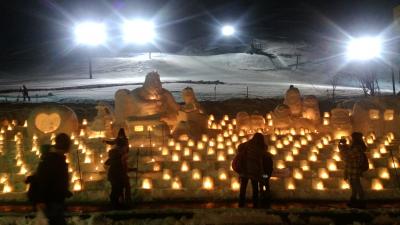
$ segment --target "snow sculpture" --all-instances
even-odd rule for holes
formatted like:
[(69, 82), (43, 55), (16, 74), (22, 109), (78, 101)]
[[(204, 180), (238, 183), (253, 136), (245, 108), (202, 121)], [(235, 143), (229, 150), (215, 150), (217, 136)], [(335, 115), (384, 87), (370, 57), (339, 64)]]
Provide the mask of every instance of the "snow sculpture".
[(288, 106), (289, 106), (291, 113), (291, 115), (297, 117), (301, 116), (302, 112), (302, 101), (299, 89), (291, 85), (289, 89), (287, 90), (284, 101), (283, 103)]
[(317, 98), (315, 97), (317, 96), (309, 95), (311, 96), (306, 96), (303, 101), (302, 116), (302, 117), (310, 120), (315, 124), (319, 124), (321, 119), (320, 116), (319, 103)]
[(256, 114), (254, 114), (250, 116), (251, 122), (251, 128), (253, 131), (257, 131), (259, 129), (264, 129), (265, 127), (265, 119), (262, 115)]
[(114, 137), (112, 128), (112, 124), (114, 123), (115, 118), (113, 109), (111, 106), (104, 102), (100, 102), (96, 107), (97, 110), (97, 114), (93, 121), (90, 125), (89, 129), (92, 134), (88, 136), (104, 136), (109, 138)]
[(248, 113), (246, 112), (238, 112), (236, 116), (237, 124), (237, 128), (240, 130), (246, 130), (250, 129), (250, 117)]
[(174, 137), (179, 137), (182, 135), (186, 135), (190, 138), (196, 140), (200, 139), (201, 135), (207, 132), (207, 116), (204, 112), (200, 104), (197, 100), (194, 91), (190, 86), (182, 90), (182, 96), (185, 104), (181, 108), (178, 114), (178, 123), (173, 133)]
[(77, 118), (74, 112), (68, 107), (62, 105), (50, 104), (48, 105), (42, 105), (33, 110), (30, 114), (28, 120), (28, 131), (30, 135), (35, 134), (40, 137), (47, 137), (54, 133), (65, 133), (69, 134), (73, 133), (77, 133), (79, 127), (79, 123)]
[(276, 128), (281, 128), (279, 129), (285, 128), (289, 128), (292, 123), (291, 112), (291, 110), (288, 105), (284, 104), (279, 104), (274, 110), (272, 114), (273, 121), (275, 129)]
[(343, 136), (350, 136), (352, 132), (353, 129), (351, 120), (348, 109), (338, 108), (336, 108), (331, 110), (331, 128), (332, 128), (331, 132), (332, 132), (335, 139), (339, 139)]
[(143, 86), (130, 91), (126, 89), (118, 90), (115, 95), (115, 109), (116, 123), (120, 126), (124, 126), (125, 121), (130, 120), (156, 120), (166, 122), (171, 128), (176, 125), (179, 106), (175, 101), (171, 93), (162, 87), (159, 74), (156, 72), (149, 72), (146, 76)]

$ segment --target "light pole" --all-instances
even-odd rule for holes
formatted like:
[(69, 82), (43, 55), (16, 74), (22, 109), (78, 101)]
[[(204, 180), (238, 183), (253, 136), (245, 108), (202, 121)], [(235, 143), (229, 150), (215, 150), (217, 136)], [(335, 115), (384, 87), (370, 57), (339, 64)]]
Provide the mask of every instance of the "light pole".
[[(353, 61), (369, 61), (374, 59), (379, 58), (382, 56), (382, 40), (378, 37), (361, 37), (359, 38), (353, 38), (347, 45), (346, 56), (347, 54), (347, 59)], [(391, 65), (392, 77), (392, 81), (393, 95), (396, 95), (395, 91), (395, 85), (394, 70), (392, 66)]]
[(88, 54), (89, 74), (89, 78), (92, 79), (92, 63), (91, 48), (104, 44), (107, 38), (106, 26), (105, 25), (101, 23), (91, 22), (84, 22), (76, 25), (74, 29), (75, 38), (75, 42), (79, 45), (84, 45), (88, 47)]
[[(148, 44), (153, 42), (156, 36), (155, 28), (153, 22), (140, 19), (135, 19), (137, 20), (127, 20), (123, 23), (122, 27), (123, 39), (125, 43), (130, 44), (134, 44), (143, 45)], [(149, 59), (151, 59), (151, 49), (149, 49)]]

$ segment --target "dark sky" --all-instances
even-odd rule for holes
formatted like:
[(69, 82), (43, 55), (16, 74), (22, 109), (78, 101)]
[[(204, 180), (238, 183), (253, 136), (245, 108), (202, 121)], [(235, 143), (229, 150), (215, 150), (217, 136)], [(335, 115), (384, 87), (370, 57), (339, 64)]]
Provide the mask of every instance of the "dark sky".
[(73, 41), (71, 37), (72, 24), (85, 19), (92, 19), (106, 22), (115, 41), (118, 45), (118, 28), (122, 18), (142, 17), (154, 19), (163, 40), (161, 44), (167, 50), (177, 50), (186, 42), (198, 37), (216, 35), (220, 24), (227, 22), (238, 25), (243, 37), (264, 37), (298, 39), (318, 37), (330, 37), (339, 38), (340, 34), (333, 24), (354, 35), (361, 34), (379, 32), (385, 29), (392, 21), (392, 8), (400, 3), (399, 0), (309, 0), (297, 1), (279, 0), (275, 1), (267, 0), (220, 1), (216, 0), (169, 0), (165, 1), (143, 0), (57, 0), (2, 0), (0, 4), (0, 59), (4, 60), (18, 58), (46, 57), (56, 52), (65, 51)]

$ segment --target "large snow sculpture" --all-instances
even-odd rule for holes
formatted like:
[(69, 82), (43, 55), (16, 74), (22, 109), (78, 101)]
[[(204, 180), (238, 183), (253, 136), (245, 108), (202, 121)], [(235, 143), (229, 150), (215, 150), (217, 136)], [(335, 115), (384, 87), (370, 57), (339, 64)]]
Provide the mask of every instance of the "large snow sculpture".
[(284, 104), (279, 104), (274, 110), (272, 114), (272, 117), (274, 125), (275, 128), (279, 128), (281, 129), (288, 128), (291, 126), (292, 122), (291, 114), (291, 110), (288, 105)]
[(176, 125), (179, 106), (175, 101), (171, 93), (162, 87), (159, 74), (156, 72), (149, 72), (146, 76), (143, 86), (130, 91), (126, 89), (118, 90), (115, 95), (115, 113), (117, 125), (124, 126), (124, 123), (128, 120), (156, 120), (165, 122), (171, 127)]
[(104, 136), (109, 138), (114, 137), (112, 128), (112, 124), (114, 123), (115, 118), (113, 109), (111, 106), (104, 102), (100, 102), (96, 107), (97, 111), (97, 114), (93, 122), (89, 125), (90, 132), (92, 136)]
[(339, 139), (343, 136), (350, 136), (352, 132), (353, 129), (351, 120), (348, 109), (339, 108), (335, 108), (331, 110), (331, 132), (332, 132), (335, 139)]
[(291, 115), (296, 117), (301, 116), (302, 112), (302, 101), (299, 89), (291, 85), (289, 89), (287, 90), (284, 101), (283, 103), (288, 106), (289, 106), (291, 113)]
[(197, 140), (200, 139), (201, 135), (207, 132), (207, 116), (204, 112), (200, 104), (197, 100), (194, 91), (190, 86), (182, 90), (182, 96), (185, 104), (181, 108), (178, 114), (178, 123), (175, 129), (173, 134), (175, 137), (179, 137), (186, 134), (189, 138)]

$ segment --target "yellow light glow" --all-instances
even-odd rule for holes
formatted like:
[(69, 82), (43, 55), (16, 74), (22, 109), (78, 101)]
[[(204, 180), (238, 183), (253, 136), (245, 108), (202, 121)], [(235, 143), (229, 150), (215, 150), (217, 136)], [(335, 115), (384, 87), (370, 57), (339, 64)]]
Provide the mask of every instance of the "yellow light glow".
[(164, 169), (163, 171), (163, 175), (162, 176), (163, 180), (170, 180), (171, 178), (171, 171), (168, 169)]
[(330, 124), (330, 122), (329, 118), (323, 118), (323, 125), (326, 126)]
[(285, 160), (289, 162), (291, 162), (295, 159), (294, 158), (292, 154), (292, 152), (288, 152), (286, 155)]
[(335, 161), (333, 160), (327, 160), (327, 167), (329, 171), (335, 171), (337, 170), (337, 166)]
[(225, 161), (226, 159), (225, 153), (223, 151), (219, 151), (217, 155), (217, 161)]
[(227, 151), (228, 153), (228, 155), (234, 155), (235, 153), (235, 149), (231, 146), (230, 146)]
[(215, 152), (214, 148), (210, 147), (207, 149), (207, 155), (214, 155), (215, 153)]
[(240, 130), (239, 133), (239, 137), (244, 137), (246, 134), (244, 130)]
[(300, 144), (304, 146), (308, 144), (308, 142), (306, 138), (302, 137), (300, 140)]
[(208, 120), (213, 121), (215, 120), (215, 118), (213, 114), (210, 114)]
[(378, 190), (376, 191), (383, 190), (384, 187), (383, 186), (380, 180), (378, 179), (372, 179), (371, 185), (371, 189), (374, 190)]
[(161, 165), (158, 163), (154, 163), (153, 167), (153, 171), (157, 172), (161, 170)]
[(314, 181), (313, 188), (317, 190), (324, 190), (324, 185), (322, 181), (323, 180), (320, 180), (318, 179)]
[(86, 164), (90, 164), (92, 161), (90, 155), (86, 154), (85, 156), (84, 163)]
[(214, 185), (213, 183), (213, 179), (210, 177), (204, 177), (203, 180), (203, 185), (202, 185), (204, 189), (208, 190), (212, 190)]
[(180, 156), (178, 155), (179, 154), (174, 152), (172, 155), (172, 161), (176, 162), (180, 160)]
[(296, 189), (294, 180), (290, 178), (286, 179), (286, 189), (289, 190), (294, 190)]
[(191, 153), (191, 149), (187, 147), (185, 147), (184, 152), (184, 156), (190, 156)]
[(341, 161), (340, 153), (338, 152), (334, 152), (332, 156), (332, 160), (333, 159), (338, 162)]
[(371, 120), (378, 120), (380, 118), (380, 114), (379, 110), (375, 109), (370, 109), (369, 112), (369, 116)]
[(195, 152), (194, 154), (193, 152), (193, 161), (201, 161), (201, 155), (200, 157), (199, 153)]
[(8, 182), (4, 183), (3, 189), (3, 193), (8, 193), (12, 192), (12, 188)]
[(379, 149), (379, 152), (382, 154), (386, 154), (387, 152), (387, 150), (385, 146), (383, 145), (381, 145)]
[(232, 142), (234, 142), (234, 143), (238, 142), (239, 138), (237, 134), (233, 134), (231, 138)]
[(235, 178), (235, 177), (231, 179), (231, 189), (234, 191), (239, 191), (240, 189), (240, 184), (237, 178)]
[(270, 140), (274, 142), (277, 140), (277, 136), (274, 134), (273, 133), (270, 137)]
[(197, 149), (199, 150), (203, 150), (204, 148), (204, 143), (199, 141), (197, 144)]
[(201, 178), (201, 174), (200, 170), (196, 169), (195, 168), (192, 172), (192, 179), (195, 180), (200, 180)]
[(342, 179), (340, 182), (340, 188), (344, 190), (346, 189), (350, 189), (350, 186), (348, 182)]
[(373, 158), (380, 158), (381, 156), (381, 154), (377, 151), (373, 151)]
[(152, 189), (152, 180), (149, 178), (144, 178), (142, 181), (142, 186), (141, 184), (142, 189)]
[(324, 112), (323, 117), (325, 118), (329, 118), (330, 117), (330, 113), (328, 112)]
[(329, 178), (329, 174), (327, 170), (324, 168), (319, 168), (318, 170), (318, 174), (319, 178), (323, 179), (327, 179)]
[(220, 181), (221, 180), (227, 180), (228, 178), (228, 176), (226, 172), (224, 171), (226, 170), (220, 170), (219, 173), (218, 177)]
[(186, 172), (189, 171), (189, 167), (190, 168), (188, 163), (185, 161), (183, 162), (182, 162), (181, 166), (181, 170), (182, 172)]
[(182, 188), (182, 184), (180, 180), (178, 179), (180, 178), (174, 178), (171, 185), (171, 188), (175, 190), (178, 190)]
[(168, 146), (171, 147), (175, 146), (175, 142), (174, 139), (170, 139), (168, 142)]
[(169, 155), (169, 152), (168, 148), (164, 147), (163, 146), (161, 153), (164, 157), (165, 156)]
[(310, 152), (312, 153), (309, 153), (309, 158), (308, 156), (309, 161), (313, 161), (313, 162), (317, 161), (317, 156), (314, 152)]
[(293, 170), (293, 178), (301, 180), (302, 178), (303, 180), (303, 175), (301, 170), (296, 168)]
[(283, 139), (283, 144), (286, 146), (290, 144), (290, 141), (286, 138)]
[(224, 143), (218, 143), (217, 148), (218, 149), (224, 149), (225, 147)]
[(310, 169), (309, 165), (307, 161), (308, 160), (301, 160), (300, 162), (300, 166), (303, 171), (309, 171)]
[(25, 175), (28, 171), (26, 167), (24, 166), (26, 165), (22, 165), (20, 168), (20, 170), (18, 174)]
[(275, 148), (282, 149), (284, 147), (281, 141), (282, 140), (278, 140), (275, 145), (277, 147)]
[(298, 155), (299, 153), (299, 149), (295, 147), (291, 147), (293, 148), (291, 150), (293, 155)]
[(379, 177), (383, 179), (390, 179), (390, 175), (388, 169), (386, 168), (380, 168), (379, 171)]
[(299, 140), (296, 140), (293, 145), (293, 146), (297, 148), (301, 148), (301, 144)]
[(276, 163), (276, 168), (279, 169), (284, 169), (285, 168), (285, 164), (283, 160), (277, 160)]
[(399, 168), (399, 163), (397, 159), (395, 157), (394, 160), (389, 159), (388, 167), (391, 168)]
[(81, 191), (82, 189), (81, 183), (79, 179), (77, 180), (75, 180), (74, 183), (73, 187), (73, 191)]
[(267, 123), (268, 126), (271, 127), (273, 126), (273, 120), (269, 119)]
[(269, 151), (272, 155), (276, 155), (277, 153), (277, 148), (276, 150), (275, 146), (270, 145), (269, 147)]

